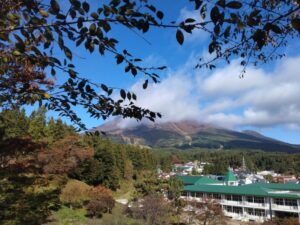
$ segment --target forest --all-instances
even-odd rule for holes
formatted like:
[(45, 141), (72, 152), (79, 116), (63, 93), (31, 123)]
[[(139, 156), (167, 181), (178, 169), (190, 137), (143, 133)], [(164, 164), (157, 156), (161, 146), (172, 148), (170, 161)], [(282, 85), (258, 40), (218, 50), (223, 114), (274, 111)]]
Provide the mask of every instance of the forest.
[(4, 110), (0, 114), (1, 143), (0, 163), (1, 167), (0, 174), (0, 218), (1, 224), (41, 224), (46, 223), (53, 212), (58, 211), (63, 207), (82, 209), (87, 217), (98, 217), (103, 213), (110, 212), (114, 205), (113, 192), (119, 189), (123, 181), (141, 180), (143, 172), (151, 173), (156, 166), (153, 154), (147, 149), (142, 149), (137, 147), (115, 144), (98, 136), (80, 134), (76, 133), (73, 127), (66, 124), (59, 119), (47, 118), (45, 109), (41, 108), (27, 116), (24, 109)]
[[(224, 174), (229, 166), (240, 166), (244, 155), (247, 167), (251, 171), (274, 169), (277, 172), (299, 174), (300, 162), (300, 154), (290, 154), (240, 151), (209, 151), (201, 149), (192, 152), (173, 150), (146, 149), (136, 146), (113, 143), (104, 136), (88, 133), (77, 133), (74, 128), (60, 120), (47, 117), (46, 108), (40, 108), (29, 115), (26, 114), (25, 110), (17, 108), (13, 110), (5, 110), (0, 113), (1, 148), (0, 159), (1, 168), (0, 173), (0, 205), (1, 209), (0, 216), (1, 224), (49, 224), (57, 222), (62, 224), (67, 214), (74, 218), (77, 222), (89, 220), (93, 221), (113, 214), (113, 210), (119, 210), (119, 216), (124, 214), (127, 222), (123, 224), (145, 223), (144, 219), (149, 224), (171, 224), (179, 221), (177, 213), (185, 204), (179, 200), (182, 184), (175, 179), (165, 180), (159, 180), (156, 172), (158, 168), (166, 172), (171, 172), (173, 163), (182, 163), (195, 160), (213, 163), (204, 168), (204, 174)], [(155, 202), (167, 210), (153, 221), (151, 207)], [(124, 209), (114, 200), (125, 197), (130, 201), (133, 207)], [(147, 202), (145, 210), (135, 206), (142, 199)], [(165, 201), (162, 197), (166, 192), (170, 201)]]

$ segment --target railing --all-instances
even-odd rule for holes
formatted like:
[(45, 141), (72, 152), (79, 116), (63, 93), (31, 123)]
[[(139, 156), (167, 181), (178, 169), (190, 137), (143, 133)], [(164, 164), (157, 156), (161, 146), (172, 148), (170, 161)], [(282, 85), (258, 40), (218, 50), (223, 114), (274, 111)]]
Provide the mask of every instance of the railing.
[(257, 221), (263, 221), (267, 218), (265, 216), (253, 215), (246, 213), (239, 213), (229, 212), (225, 210), (224, 211), (224, 215), (227, 216), (234, 218), (232, 219), (245, 220), (249, 220), (249, 219)]
[(225, 200), (223, 199), (219, 202), (222, 204), (230, 205), (239, 206), (243, 206), (244, 204), (244, 202), (240, 201), (235, 201)]
[(273, 203), (272, 205), (272, 209), (274, 209), (286, 211), (286, 210), (289, 211), (297, 211), (298, 213), (299, 209), (298, 206), (292, 206), (282, 205), (278, 205)]
[(269, 204), (263, 203), (253, 203), (245, 201), (233, 201), (222, 199), (220, 202), (221, 204), (235, 206), (239, 206), (255, 208), (260, 208), (264, 209), (269, 206), (267, 205)]

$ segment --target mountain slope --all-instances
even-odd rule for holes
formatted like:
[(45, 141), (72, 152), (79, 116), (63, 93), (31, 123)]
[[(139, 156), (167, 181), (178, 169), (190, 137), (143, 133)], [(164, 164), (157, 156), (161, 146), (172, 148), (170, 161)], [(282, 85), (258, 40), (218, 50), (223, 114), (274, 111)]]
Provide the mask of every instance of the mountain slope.
[(293, 145), (270, 138), (253, 131), (248, 131), (240, 132), (226, 129), (209, 124), (201, 123), (194, 121), (171, 122), (155, 124), (143, 124), (126, 128), (118, 128), (118, 120), (115, 120), (93, 129), (92, 131), (98, 130), (103, 131), (112, 139), (117, 142), (147, 146), (153, 148), (172, 148), (186, 150), (203, 148), (210, 149), (235, 149), (258, 150), (279, 152), (300, 153), (300, 145)]

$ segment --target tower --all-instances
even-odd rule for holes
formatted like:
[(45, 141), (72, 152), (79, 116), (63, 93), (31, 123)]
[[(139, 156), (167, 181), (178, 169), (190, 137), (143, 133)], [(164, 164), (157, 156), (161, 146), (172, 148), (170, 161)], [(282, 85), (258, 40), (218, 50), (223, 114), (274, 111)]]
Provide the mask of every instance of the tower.
[(244, 156), (243, 155), (242, 162), (242, 171), (245, 171), (243, 172), (247, 171), (245, 160)]

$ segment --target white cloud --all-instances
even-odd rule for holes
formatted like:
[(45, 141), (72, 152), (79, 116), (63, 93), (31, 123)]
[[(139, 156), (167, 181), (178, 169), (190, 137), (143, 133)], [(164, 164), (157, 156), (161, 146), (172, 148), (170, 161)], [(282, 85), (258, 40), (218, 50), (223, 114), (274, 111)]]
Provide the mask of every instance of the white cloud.
[[(193, 69), (193, 60), (190, 60), (176, 71), (169, 71), (167, 77), (158, 84), (150, 84), (147, 90), (143, 90), (141, 81), (137, 83), (131, 88), (138, 96), (138, 105), (142, 106), (161, 113), (164, 117), (159, 121), (177, 121), (187, 119), (196, 119), (203, 122), (214, 123), (220, 126), (234, 128), (238, 128), (250, 126), (258, 128), (269, 127), (276, 125), (281, 125), (296, 130), (300, 127), (300, 81), (298, 73), (300, 62), (300, 57), (286, 58), (279, 62), (277, 66), (267, 71), (249, 66), (245, 78), (240, 79), (239, 75), (242, 68), (235, 62), (220, 69), (214, 70), (210, 75), (201, 76), (201, 72)], [(130, 120), (125, 120), (124, 125), (131, 124)]]
[[(211, 99), (210, 105), (202, 111), (208, 113), (212, 122), (214, 117), (217, 123), (221, 122), (219, 113), (222, 113), (222, 118), (228, 125), (228, 121), (231, 121), (233, 126), (249, 125), (261, 127), (277, 125), (300, 124), (300, 100), (298, 96), (300, 95), (300, 82), (297, 71), (300, 61), (300, 57), (288, 58), (284, 59), (274, 68), (272, 72), (266, 72), (261, 69), (253, 68), (248, 68), (245, 79), (238, 78), (238, 73), (242, 68), (235, 62), (231, 65), (227, 66), (222, 69), (217, 70), (207, 78), (198, 80), (200, 92), (205, 97)], [(220, 99), (225, 97), (226, 100), (223, 100), (223, 108), (216, 107), (219, 103)], [(221, 112), (222, 110), (230, 110), (229, 114)], [(215, 112), (213, 110), (208, 111), (209, 107), (213, 109), (215, 105)], [(217, 116), (211, 117), (216, 113)], [(235, 115), (234, 120), (232, 115)]]

